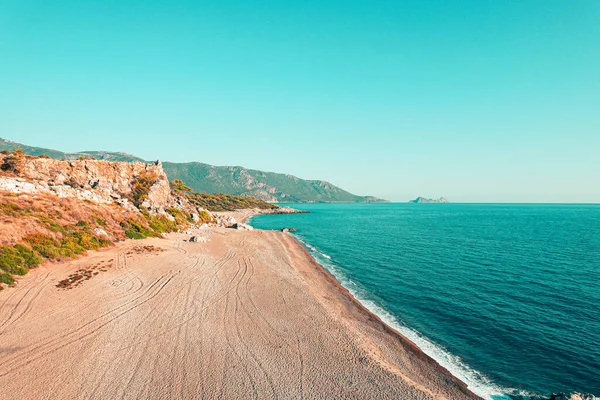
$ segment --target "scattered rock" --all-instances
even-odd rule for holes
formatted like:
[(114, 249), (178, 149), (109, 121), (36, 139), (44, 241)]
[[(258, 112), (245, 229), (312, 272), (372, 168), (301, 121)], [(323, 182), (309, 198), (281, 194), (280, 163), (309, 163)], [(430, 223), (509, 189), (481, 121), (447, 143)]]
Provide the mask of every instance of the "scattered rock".
[(230, 227), (233, 225), (237, 224), (237, 220), (233, 217), (229, 215), (225, 214), (215, 214), (216, 221), (216, 225), (218, 226), (225, 227)]
[(232, 229), (243, 230), (247, 230), (249, 231), (253, 230), (253, 227), (247, 224), (241, 223), (235, 223), (233, 224), (232, 225), (228, 227)]
[(288, 206), (283, 206), (273, 209), (269, 209), (259, 210), (257, 209), (256, 211), (261, 214), (300, 214), (309, 213), (309, 211), (295, 209)]
[(94, 228), (94, 233), (97, 235), (108, 236), (107, 232), (104, 230), (100, 228)]

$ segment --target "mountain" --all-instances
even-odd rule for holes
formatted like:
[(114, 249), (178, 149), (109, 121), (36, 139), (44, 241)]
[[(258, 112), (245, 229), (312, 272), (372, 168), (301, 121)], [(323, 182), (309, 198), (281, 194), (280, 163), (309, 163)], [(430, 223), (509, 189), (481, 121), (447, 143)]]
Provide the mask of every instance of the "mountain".
[(441, 197), (437, 199), (427, 198), (420, 196), (413, 200), (410, 200), (409, 203), (448, 203), (447, 199), (443, 197)]
[[(198, 162), (183, 163), (163, 162), (163, 167), (169, 179), (181, 179), (196, 192), (217, 193), (254, 197), (264, 201), (277, 202), (378, 202), (383, 200), (369, 196), (359, 196), (348, 192), (326, 181), (314, 180), (304, 180), (292, 175), (254, 170), (238, 166), (215, 166)], [(68, 153), (50, 149), (29, 146), (0, 138), (0, 151), (22, 148), (25, 154), (34, 155), (45, 155), (52, 158), (70, 160), (85, 157), (111, 161), (147, 161), (127, 153), (115, 152), (91, 151)]]
[(82, 157), (94, 158), (99, 160), (112, 161), (141, 162), (145, 162), (147, 161), (126, 153), (116, 152), (90, 151), (68, 153), (56, 150), (30, 146), (15, 142), (0, 138), (0, 151), (12, 151), (18, 148), (21, 148), (25, 154), (36, 156), (45, 155), (51, 158), (58, 159), (73, 160)]

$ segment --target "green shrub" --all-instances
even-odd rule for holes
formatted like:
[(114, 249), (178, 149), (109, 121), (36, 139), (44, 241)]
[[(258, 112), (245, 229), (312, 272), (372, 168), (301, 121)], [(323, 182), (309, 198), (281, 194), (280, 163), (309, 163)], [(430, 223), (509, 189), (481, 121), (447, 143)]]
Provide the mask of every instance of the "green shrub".
[(145, 199), (146, 199), (153, 184), (158, 181), (158, 176), (154, 173), (148, 172), (144, 172), (138, 176), (133, 183), (132, 188), (130, 199), (137, 208)]
[(183, 226), (187, 225), (193, 221), (192, 215), (180, 209), (176, 208), (170, 208), (166, 210), (167, 213), (174, 217), (175, 221), (175, 224), (179, 226)]
[(6, 272), (10, 272), (14, 271), (18, 267), (24, 265), (25, 261), (20, 255), (18, 250), (11, 246), (3, 246), (0, 250), (0, 269)]
[(4, 202), (0, 204), (0, 211), (5, 214), (9, 216), (15, 217), (19, 216), (24, 215), (24, 210), (21, 209), (18, 205), (11, 203), (4, 203)]
[(170, 186), (173, 191), (178, 192), (191, 192), (194, 190), (193, 189), (185, 185), (183, 181), (179, 179), (175, 179), (170, 182)]
[(253, 208), (266, 209), (275, 209), (279, 206), (251, 197), (222, 194), (198, 193), (189, 193), (185, 195), (189, 201), (196, 206), (211, 211), (234, 211), (240, 209), (249, 209)]
[(66, 257), (70, 258), (82, 254), (87, 250), (97, 250), (101, 247), (104, 247), (112, 244), (109, 240), (98, 238), (92, 234), (81, 229), (81, 227), (63, 227), (64, 232), (62, 239), (55, 239), (47, 235), (41, 234), (34, 234), (26, 236), (23, 240), (31, 245), (32, 249), (39, 253), (42, 257), (51, 259), (61, 257)]
[(34, 267), (42, 263), (42, 259), (39, 254), (35, 251), (22, 244), (17, 244), (12, 246), (17, 250), (24, 261), (24, 266), (29, 268)]
[(45, 216), (37, 216), (38, 220), (46, 224), (51, 231), (59, 233), (64, 233), (65, 231), (64, 227), (56, 222)]
[(58, 241), (49, 236), (44, 234), (36, 233), (27, 236), (23, 238), (24, 241), (30, 244), (33, 249), (39, 253), (42, 257), (52, 259), (61, 256), (60, 250), (59, 249), (60, 245)]
[(155, 232), (162, 233), (172, 232), (177, 230), (177, 225), (175, 221), (169, 220), (166, 216), (162, 215), (156, 215), (149, 218), (149, 225)]
[(32, 246), (41, 256), (45, 258), (52, 259), (60, 257), (61, 255), (65, 256), (65, 254), (61, 254), (59, 247), (54, 245), (49, 245), (40, 244), (36, 245), (32, 245)]
[(93, 235), (87, 232), (83, 231), (79, 231), (71, 233), (66, 237), (62, 240), (66, 243), (72, 243), (77, 246), (84, 250), (98, 250), (101, 246), (99, 239)]
[(38, 253), (31, 249), (21, 244), (19, 244), (12, 246), (4, 246), (0, 247), (0, 269), (7, 273), (22, 275), (26, 274), (29, 268), (34, 267), (41, 264), (42, 260)]
[(134, 219), (130, 218), (125, 221), (121, 223), (121, 225), (125, 231), (126, 237), (130, 239), (143, 239), (149, 237), (154, 237), (158, 235), (142, 223)]
[(27, 268), (19, 266), (19, 267), (14, 268), (13, 271), (11, 271), (12, 274), (17, 275), (25, 275), (29, 271)]
[(14, 280), (10, 274), (6, 273), (2, 273), (1, 275), (0, 273), (0, 282), (4, 283), (9, 285), (14, 283)]
[(200, 211), (199, 214), (199, 222), (212, 222), (212, 217), (209, 212), (205, 211)]

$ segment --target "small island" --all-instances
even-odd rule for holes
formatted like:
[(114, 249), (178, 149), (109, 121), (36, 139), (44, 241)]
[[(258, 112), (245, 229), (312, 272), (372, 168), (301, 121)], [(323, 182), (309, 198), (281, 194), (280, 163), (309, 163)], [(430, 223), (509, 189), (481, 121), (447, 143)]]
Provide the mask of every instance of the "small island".
[(420, 196), (413, 200), (410, 200), (409, 203), (448, 203), (447, 199), (443, 197), (441, 197), (437, 199), (427, 198)]

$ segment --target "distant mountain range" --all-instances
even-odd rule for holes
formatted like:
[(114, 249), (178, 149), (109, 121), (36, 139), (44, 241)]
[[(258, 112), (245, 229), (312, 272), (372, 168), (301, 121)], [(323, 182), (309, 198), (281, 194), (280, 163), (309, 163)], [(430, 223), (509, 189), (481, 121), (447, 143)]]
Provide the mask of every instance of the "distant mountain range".
[(448, 203), (447, 199), (443, 197), (441, 197), (437, 199), (427, 198), (420, 196), (413, 200), (410, 200), (409, 203)]
[[(181, 163), (163, 162), (163, 168), (170, 179), (181, 179), (196, 192), (219, 193), (254, 197), (263, 200), (273, 202), (377, 202), (386, 201), (370, 196), (359, 196), (348, 192), (326, 181), (314, 180), (304, 180), (292, 175), (254, 170), (238, 166), (215, 166), (198, 162)], [(0, 138), (0, 151), (6, 150), (11, 151), (17, 148), (22, 148), (24, 153), (37, 156), (42, 155), (58, 159), (76, 159), (80, 157), (86, 157), (110, 161), (133, 161), (148, 162), (147, 160), (125, 153), (118, 152), (88, 151), (69, 153), (51, 149), (30, 146)]]

